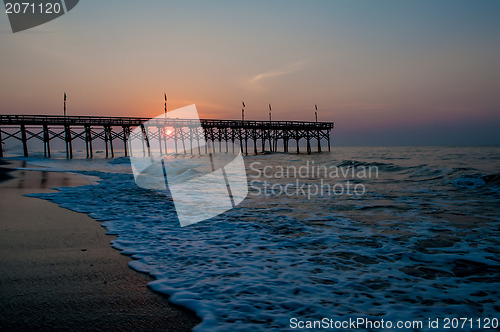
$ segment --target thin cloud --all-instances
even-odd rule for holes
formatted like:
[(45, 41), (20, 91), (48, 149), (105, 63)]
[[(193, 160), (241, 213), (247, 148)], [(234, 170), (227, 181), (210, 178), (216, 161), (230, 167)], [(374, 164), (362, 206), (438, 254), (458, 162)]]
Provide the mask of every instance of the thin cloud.
[(352, 103), (348, 104), (344, 104), (336, 105), (336, 108), (340, 109), (359, 110), (381, 110), (386, 109), (391, 106), (389, 105), (391, 104), (381, 103)]
[(293, 73), (303, 68), (306, 62), (305, 61), (301, 61), (290, 65), (262, 73), (259, 74), (253, 77), (248, 81), (251, 83), (257, 83), (265, 79), (273, 77), (285, 75)]

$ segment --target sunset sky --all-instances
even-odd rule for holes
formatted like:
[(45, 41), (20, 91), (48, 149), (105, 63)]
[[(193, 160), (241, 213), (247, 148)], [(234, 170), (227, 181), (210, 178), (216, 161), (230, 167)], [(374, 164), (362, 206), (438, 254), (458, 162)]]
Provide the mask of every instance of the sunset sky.
[(318, 104), (320, 121), (334, 121), (336, 126), (333, 135), (334, 143), (340, 145), (488, 145), (500, 143), (500, 0), (473, 1), (450, 0), (422, 1), (347, 1), (179, 1), (83, 0), (66, 15), (36, 28), (12, 34), (6, 13), (0, 12), (0, 114), (62, 114), (63, 92), (68, 93), (68, 115), (157, 116), (163, 112), (163, 93), (167, 92), (169, 110), (195, 103), (202, 118), (240, 119), (242, 99), (246, 104), (246, 119), (265, 120), (268, 115), (268, 103), (272, 104), (274, 120), (314, 120), (314, 105)]

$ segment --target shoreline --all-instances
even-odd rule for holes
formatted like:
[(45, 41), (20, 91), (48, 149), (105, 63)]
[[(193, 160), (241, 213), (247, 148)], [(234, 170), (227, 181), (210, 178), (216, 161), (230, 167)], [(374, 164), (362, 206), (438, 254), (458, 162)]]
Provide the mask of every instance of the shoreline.
[(146, 285), (154, 279), (150, 276), (134, 270), (127, 265), (132, 259), (112, 247), (110, 242), (115, 236), (105, 234), (105, 228), (97, 221), (84, 214), (65, 209), (52, 202), (32, 197), (22, 196), (30, 193), (53, 192), (53, 187), (80, 186), (90, 182), (76, 174), (38, 170), (12, 170), (16, 165), (5, 165), (16, 160), (0, 160), (0, 263), (2, 267), (0, 278), (0, 330), (32, 330), (45, 331), (64, 330), (85, 331), (94, 330), (149, 331), (155, 330), (170, 331), (189, 331), (201, 321), (193, 312), (168, 302), (166, 296), (152, 291)]

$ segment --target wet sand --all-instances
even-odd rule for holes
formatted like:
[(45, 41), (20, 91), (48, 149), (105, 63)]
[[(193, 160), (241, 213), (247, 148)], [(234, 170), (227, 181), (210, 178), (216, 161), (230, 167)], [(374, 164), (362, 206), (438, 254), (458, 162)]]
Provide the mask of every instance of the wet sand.
[(111, 248), (110, 243), (115, 237), (106, 234), (101, 224), (86, 215), (60, 208), (56, 204), (36, 198), (25, 197), (21, 195), (36, 192), (48, 192), (54, 187), (82, 185), (88, 183), (86, 179), (74, 174), (52, 172), (16, 170), (6, 173), (4, 165), (0, 165), (0, 179), (5, 179), (0, 186), (0, 330), (5, 331), (102, 331), (190, 331), (200, 320), (191, 311), (171, 305), (165, 297), (148, 289), (146, 284), (152, 280), (149, 276), (135, 272), (127, 266), (130, 259)]

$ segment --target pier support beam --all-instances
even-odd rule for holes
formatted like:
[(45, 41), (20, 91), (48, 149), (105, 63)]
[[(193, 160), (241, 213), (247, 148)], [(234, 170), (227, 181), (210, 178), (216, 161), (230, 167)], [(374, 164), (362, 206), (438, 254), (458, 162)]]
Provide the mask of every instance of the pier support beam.
[(287, 153), (288, 151), (288, 144), (289, 142), (288, 131), (285, 130), (283, 140), (284, 149), (284, 153)]
[(104, 133), (105, 149), (105, 156), (107, 159), (109, 155), (108, 148), (108, 140), (107, 127), (104, 127)]
[(274, 130), (274, 150), (276, 153), (278, 146), (278, 134), (276, 130)]
[(45, 124), (43, 126), (43, 138), (44, 152), (44, 156), (45, 158), (49, 158), (51, 157), (50, 144), (50, 139), (48, 126), (49, 125)]
[(311, 149), (310, 138), (309, 133), (308, 131), (306, 136), (307, 144), (307, 154), (311, 154)]
[(208, 154), (209, 137), (209, 135), (208, 131), (205, 127), (203, 130), (203, 134), (205, 146), (205, 154), (209, 155)]
[(244, 151), (243, 148), (243, 146), (242, 131), (241, 127), (238, 131), (238, 138), (240, 145), (240, 151), (243, 156)]
[[(112, 134), (112, 130), (110, 126), (105, 126), (104, 129), (105, 142), (106, 154), (106, 158), (108, 158), (109, 154), (110, 151), (111, 153), (111, 158), (114, 158), (113, 139)], [(109, 144), (109, 153), (108, 150), (108, 142)]]
[(225, 137), (226, 149), (226, 153), (229, 153), (229, 146), (228, 148), (229, 137), (228, 132), (226, 127), (225, 132)]
[(317, 135), (318, 151), (318, 152), (322, 152), (321, 149), (321, 142), (320, 133), (318, 130)]
[(192, 156), (193, 154), (193, 128), (190, 127), (189, 129), (190, 145), (190, 152)]
[(269, 144), (269, 148), (270, 152), (273, 152), (273, 137), (271, 129), (268, 129), (268, 134)]
[[(163, 128), (159, 126), (157, 128), (158, 139), (159, 147), (160, 156), (164, 155), (163, 154), (162, 148), (163, 140), (164, 137), (163, 137), (166, 132), (164, 129), (164, 126)], [(166, 152), (165, 153), (166, 155)]]
[(88, 159), (92, 159), (93, 158), (92, 139), (91, 125), (86, 125), (85, 128), (85, 134), (86, 150), (86, 154)]
[(174, 129), (174, 138), (175, 152), (176, 156), (178, 153), (178, 148), (177, 144), (178, 136), (178, 129), (176, 126)]
[(253, 131), (253, 136), (254, 153), (256, 155), (258, 154), (257, 147), (257, 133), (255, 128)]
[(148, 157), (150, 157), (151, 156), (150, 149), (149, 139), (147, 129), (143, 124), (140, 125), (143, 138), (142, 142), (143, 150), (143, 156), (145, 157), (146, 155), (144, 143), (145, 141), (147, 149), (148, 153)]
[(111, 154), (111, 157), (114, 158), (114, 151), (113, 142), (112, 129), (113, 128), (109, 127), (109, 138)]
[(65, 135), (66, 153), (66, 157), (67, 159), (71, 159), (73, 158), (72, 149), (72, 143), (71, 130), (70, 125), (66, 125), (68, 124), (64, 125)]
[(1, 126), (0, 129), (0, 158), (4, 157), (3, 156), (3, 142), (2, 137)]
[(24, 124), (21, 124), (20, 128), (21, 130), (21, 134), (23, 147), (24, 157), (28, 157), (28, 150), (27, 141), (26, 128)]
[(185, 156), (186, 154), (185, 138), (185, 133), (183, 131), (181, 127), (180, 129), (180, 135), (181, 135), (183, 150)]
[(235, 146), (234, 148), (235, 142), (235, 134), (233, 129), (231, 130), (231, 134), (232, 150), (232, 154), (235, 154)]
[(201, 154), (200, 139), (200, 133), (198, 129), (195, 131), (197, 142), (198, 152), (200, 156)]
[(168, 131), (166, 127), (164, 127), (164, 133), (165, 135), (163, 143), (164, 142), (165, 155), (169, 154), (168, 153), (168, 143), (167, 145), (168, 141), (167, 143), (168, 136), (172, 136), (168, 134), (167, 135), (167, 131)]
[(123, 131), (123, 135), (124, 151), (124, 155), (127, 156), (128, 156), (128, 148), (127, 141), (130, 134), (130, 127), (126, 126), (124, 126), (122, 127)]

